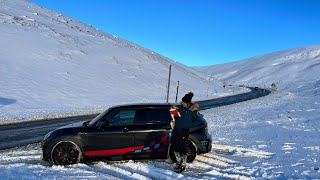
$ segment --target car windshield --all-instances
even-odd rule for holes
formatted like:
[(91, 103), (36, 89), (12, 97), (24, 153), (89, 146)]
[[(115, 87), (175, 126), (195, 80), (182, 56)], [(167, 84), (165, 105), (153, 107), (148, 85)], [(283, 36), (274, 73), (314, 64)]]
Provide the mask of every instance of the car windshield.
[(114, 108), (110, 108), (106, 110), (97, 116), (89, 122), (89, 126), (92, 126), (97, 123), (98, 120), (99, 122), (99, 118), (100, 119), (113, 109)]

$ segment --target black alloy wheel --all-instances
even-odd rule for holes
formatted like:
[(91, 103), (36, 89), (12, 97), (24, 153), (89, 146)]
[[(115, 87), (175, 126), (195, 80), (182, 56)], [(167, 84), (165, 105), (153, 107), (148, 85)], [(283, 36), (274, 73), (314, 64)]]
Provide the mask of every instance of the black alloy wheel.
[(79, 163), (82, 155), (80, 148), (74, 143), (72, 142), (58, 142), (53, 148), (51, 154), (51, 162), (56, 165), (66, 165)]

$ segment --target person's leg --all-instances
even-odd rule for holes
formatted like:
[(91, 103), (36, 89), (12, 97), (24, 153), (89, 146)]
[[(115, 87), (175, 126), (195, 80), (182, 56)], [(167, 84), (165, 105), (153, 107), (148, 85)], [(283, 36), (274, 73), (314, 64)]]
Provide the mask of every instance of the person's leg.
[(189, 129), (184, 129), (181, 134), (182, 134), (181, 145), (181, 152), (180, 150), (181, 154), (181, 164), (183, 167), (184, 168), (186, 167), (187, 159), (188, 142), (189, 141), (188, 137), (189, 139)]
[(176, 129), (173, 130), (171, 142), (171, 147), (177, 161), (175, 164), (175, 169), (178, 168), (178, 167), (181, 163), (181, 154), (180, 156), (181, 146), (180, 144), (181, 140), (181, 131), (182, 130), (174, 128)]
[(182, 162), (181, 157), (179, 152), (174, 152), (174, 154), (176, 158), (177, 161), (175, 165), (175, 168), (179, 168), (178, 167), (181, 163)]

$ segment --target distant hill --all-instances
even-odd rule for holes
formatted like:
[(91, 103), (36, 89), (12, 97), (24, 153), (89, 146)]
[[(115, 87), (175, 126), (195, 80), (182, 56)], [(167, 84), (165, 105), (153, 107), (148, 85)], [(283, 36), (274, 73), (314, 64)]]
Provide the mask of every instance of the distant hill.
[(291, 49), (272, 53), (254, 57), (230, 63), (204, 67), (197, 67), (196, 69), (208, 75), (213, 75), (213, 77), (221, 81), (225, 81), (230, 84), (241, 84), (255, 86), (264, 86), (269, 87), (273, 82), (277, 85), (279, 89), (295, 92), (304, 91), (311, 95), (320, 95), (320, 46), (310, 46), (308, 47), (304, 47)]

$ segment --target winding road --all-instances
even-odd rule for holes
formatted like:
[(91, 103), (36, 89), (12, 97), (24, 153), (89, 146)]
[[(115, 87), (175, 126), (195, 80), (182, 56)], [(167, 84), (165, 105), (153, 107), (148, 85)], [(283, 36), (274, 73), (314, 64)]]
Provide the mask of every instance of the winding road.
[[(62, 126), (72, 123), (78, 122), (82, 122), (93, 119), (98, 114), (93, 114), (91, 115), (81, 116), (64, 118), (54, 119), (49, 120), (47, 119), (35, 121), (19, 123), (15, 124), (4, 125), (0, 126), (0, 150), (16, 147), (39, 142), (43, 139), (44, 135), (50, 131)], [(213, 99), (200, 101), (198, 102), (200, 106), (201, 110), (204, 110), (216, 107), (224, 106), (245, 101), (265, 96), (271, 93), (271, 91), (263, 89), (258, 88), (254, 88), (248, 87), (252, 91), (244, 93)]]

